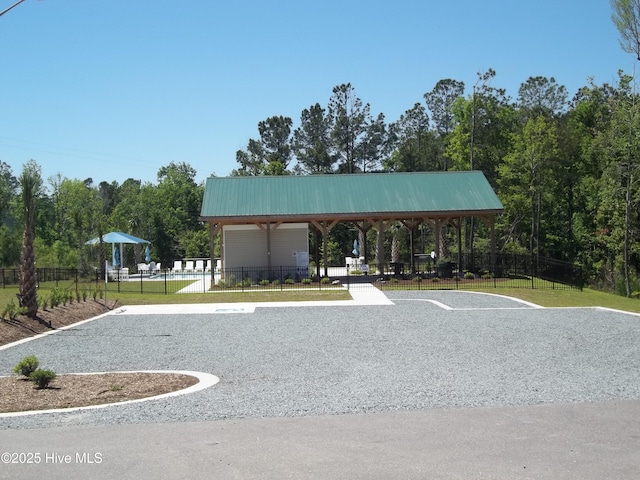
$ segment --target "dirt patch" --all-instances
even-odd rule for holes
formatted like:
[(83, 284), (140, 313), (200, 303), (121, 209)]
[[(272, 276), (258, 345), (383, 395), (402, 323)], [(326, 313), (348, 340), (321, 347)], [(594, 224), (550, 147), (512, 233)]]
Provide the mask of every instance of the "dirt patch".
[(34, 383), (21, 377), (0, 377), (0, 390), (3, 394), (0, 398), (0, 413), (67, 408), (122, 402), (164, 394), (187, 388), (197, 383), (198, 379), (190, 375), (159, 373), (132, 373), (113, 373), (82, 375), (60, 375), (53, 380), (47, 388), (37, 388)]
[[(198, 382), (197, 378), (188, 375), (160, 373), (113, 373), (82, 375), (60, 375), (50, 383), (49, 388), (37, 389), (35, 384), (21, 377), (0, 377), (0, 413), (77, 407), (121, 402), (164, 394), (186, 388)], [(113, 301), (105, 305), (103, 300), (92, 299), (46, 310), (39, 311), (37, 320), (22, 316), (14, 320), (0, 320), (0, 346), (45, 332), (61, 328), (108, 312), (116, 306)], [(0, 372), (0, 375), (10, 375), (12, 372)], [(55, 370), (55, 364), (47, 367)]]

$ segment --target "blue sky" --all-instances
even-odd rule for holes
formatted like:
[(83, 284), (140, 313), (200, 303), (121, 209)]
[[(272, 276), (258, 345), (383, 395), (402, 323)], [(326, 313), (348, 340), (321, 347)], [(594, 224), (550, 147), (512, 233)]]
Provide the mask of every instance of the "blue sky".
[[(479, 72), (492, 68), (498, 73), (492, 83), (516, 99), (519, 86), (531, 76), (553, 77), (573, 95), (593, 77), (596, 84), (615, 83), (619, 68), (633, 74), (634, 57), (621, 51), (608, 0), (539, 0), (530, 3), (511, 0), (399, 0), (383, 2), (375, 0), (270, 1), (240, 0), (222, 2), (215, 0), (27, 0), (0, 18), (0, 160), (10, 164), (16, 177), (29, 158), (41, 164), (44, 179), (60, 173), (63, 177), (122, 183), (127, 177), (156, 183), (158, 169), (172, 162), (186, 162), (196, 170), (198, 182), (213, 173), (223, 177), (236, 167), (235, 152), (246, 147), (249, 138), (258, 138), (257, 123), (273, 115), (291, 116), (296, 127), (302, 110), (317, 102), (326, 107), (334, 85), (351, 82), (357, 96), (370, 105), (372, 114), (384, 113), (388, 122), (396, 121), (442, 78), (464, 81), (469, 91)], [(1, 11), (16, 0), (0, 0)]]

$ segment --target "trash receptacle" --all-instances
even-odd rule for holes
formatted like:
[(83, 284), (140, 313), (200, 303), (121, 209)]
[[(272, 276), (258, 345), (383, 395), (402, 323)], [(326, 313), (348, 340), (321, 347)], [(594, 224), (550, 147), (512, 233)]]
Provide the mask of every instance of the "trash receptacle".
[(390, 265), (394, 271), (394, 275), (402, 275), (404, 272), (404, 264), (400, 262), (391, 262)]

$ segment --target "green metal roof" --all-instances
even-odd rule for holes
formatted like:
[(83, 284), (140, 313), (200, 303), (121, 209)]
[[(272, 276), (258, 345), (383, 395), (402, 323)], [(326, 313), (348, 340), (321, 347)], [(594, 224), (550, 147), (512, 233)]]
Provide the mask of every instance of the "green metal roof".
[(476, 171), (458, 172), (428, 172), (287, 176), (219, 177), (207, 178), (201, 213), (203, 219), (222, 222), (226, 220), (240, 221), (246, 217), (246, 221), (269, 218), (284, 220), (308, 218), (369, 218), (425, 216), (435, 217), (498, 214), (502, 212), (503, 206), (482, 172)]

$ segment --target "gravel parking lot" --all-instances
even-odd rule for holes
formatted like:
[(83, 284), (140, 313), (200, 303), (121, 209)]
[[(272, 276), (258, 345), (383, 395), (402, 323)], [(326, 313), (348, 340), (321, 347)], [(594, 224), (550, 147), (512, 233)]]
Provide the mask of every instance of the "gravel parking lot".
[(389, 291), (388, 296), (395, 305), (256, 308), (254, 313), (141, 315), (120, 313), (0, 351), (0, 374), (7, 375), (21, 358), (34, 353), (43, 365), (59, 373), (137, 370), (188, 370), (212, 373), (221, 379), (217, 385), (194, 394), (94, 410), (5, 418), (0, 418), (0, 429), (43, 428), (61, 425), (88, 425), (202, 421), (215, 419), (308, 416), (457, 407), (487, 407), (599, 401), (640, 398), (640, 317), (598, 309), (540, 309), (506, 298), (462, 292), (427, 291), (413, 292)]

